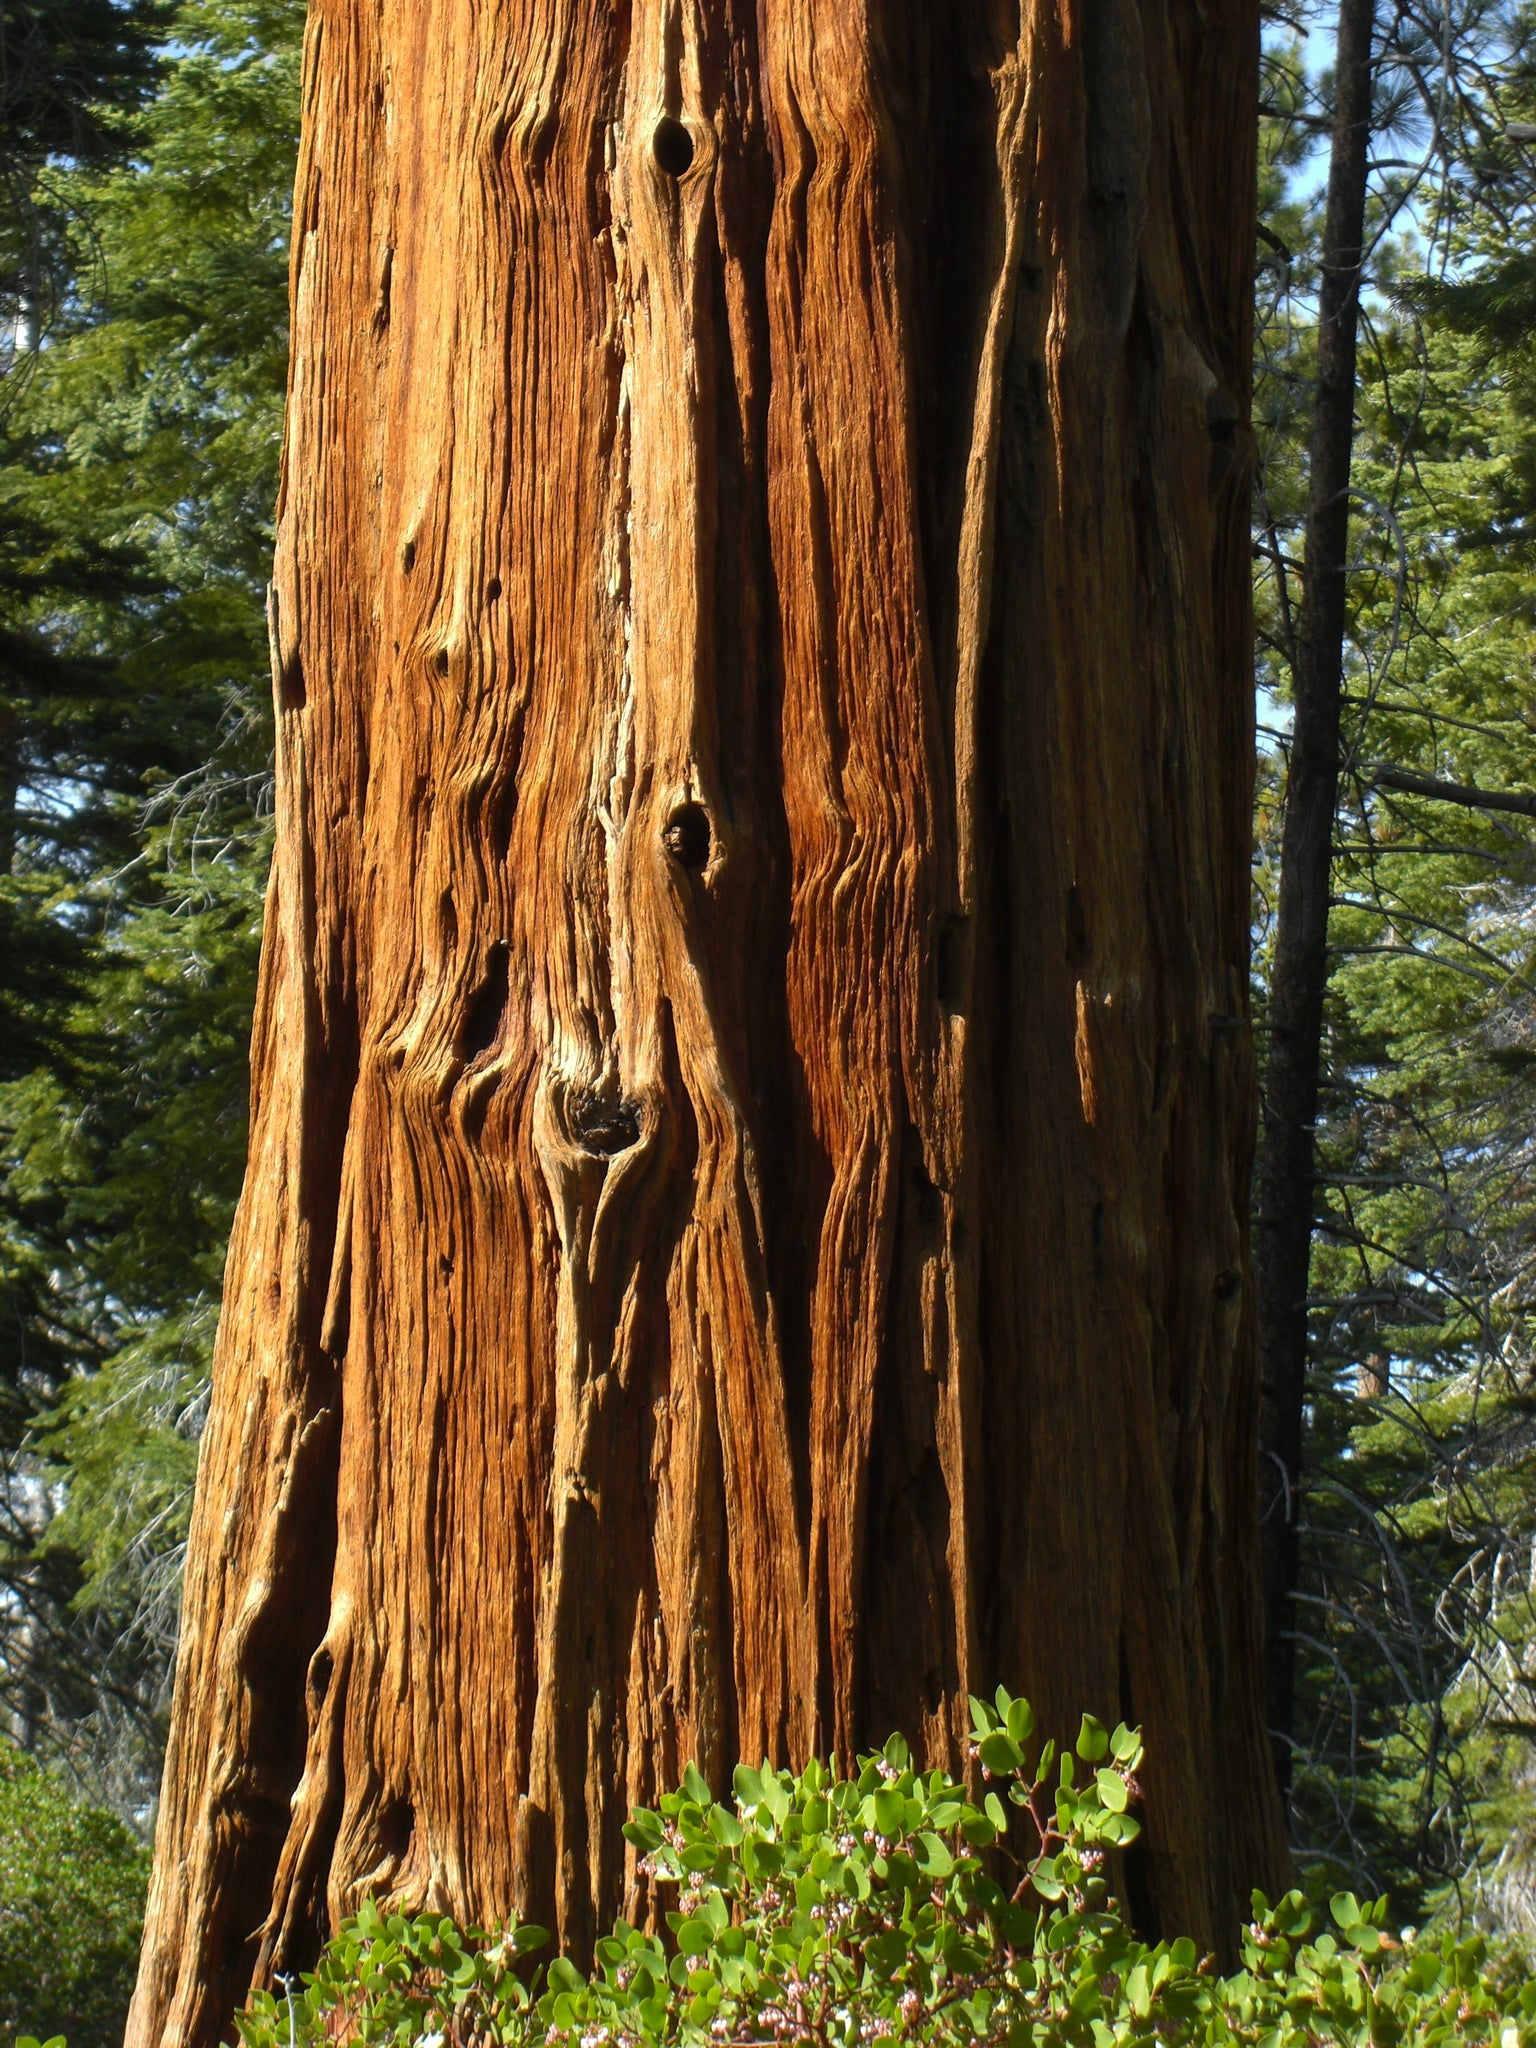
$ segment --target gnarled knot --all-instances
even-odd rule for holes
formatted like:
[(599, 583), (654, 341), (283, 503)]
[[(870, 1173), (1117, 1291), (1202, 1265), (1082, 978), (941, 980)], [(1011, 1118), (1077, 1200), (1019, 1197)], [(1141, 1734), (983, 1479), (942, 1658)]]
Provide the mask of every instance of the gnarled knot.
[(589, 1152), (604, 1156), (611, 1156), (628, 1149), (638, 1142), (640, 1134), (640, 1105), (632, 1101), (596, 1093), (573, 1091), (567, 1104), (567, 1120), (572, 1137)]

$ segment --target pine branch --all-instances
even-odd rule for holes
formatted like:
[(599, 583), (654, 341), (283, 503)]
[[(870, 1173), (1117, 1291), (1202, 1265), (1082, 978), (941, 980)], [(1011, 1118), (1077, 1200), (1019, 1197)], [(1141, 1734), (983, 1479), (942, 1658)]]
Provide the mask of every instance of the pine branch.
[(1491, 791), (1413, 772), (1388, 764), (1376, 764), (1371, 775), (1370, 786), (1441, 801), (1467, 808), (1536, 817), (1536, 794), (1514, 791)]

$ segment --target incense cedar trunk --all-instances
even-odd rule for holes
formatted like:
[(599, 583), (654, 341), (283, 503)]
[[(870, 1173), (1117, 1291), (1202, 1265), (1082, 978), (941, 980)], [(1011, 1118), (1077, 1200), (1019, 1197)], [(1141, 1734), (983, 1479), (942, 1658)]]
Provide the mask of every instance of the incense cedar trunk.
[(1278, 1885), (1284, 1857), (1260, 1703), (1254, 1452), (1257, 1394), (1245, 1230), (1254, 1098), (1246, 987), (1251, 750), (1247, 411), (1257, 12), (1247, 1), (1036, 0), (1021, 13), (990, 0), (315, 1), (308, 36), (294, 250), (292, 372), (272, 614), (279, 813), (254, 1051), (253, 1119), (188, 1561), (182, 1651), (132, 2044), (211, 2044), (249, 1984), (300, 1965), (363, 1896), (546, 1922), (578, 1957), (616, 1909), (647, 1910), (623, 1820), (694, 1761), (719, 1786), (737, 1758), (841, 1757), (900, 1726), (928, 1759), (961, 1762), (968, 1692), (1007, 1682), (1070, 1735), (1081, 1707), (1147, 1732), (1146, 1838), (1122, 1876), (1144, 1923), (1228, 1941), (1254, 1881)]

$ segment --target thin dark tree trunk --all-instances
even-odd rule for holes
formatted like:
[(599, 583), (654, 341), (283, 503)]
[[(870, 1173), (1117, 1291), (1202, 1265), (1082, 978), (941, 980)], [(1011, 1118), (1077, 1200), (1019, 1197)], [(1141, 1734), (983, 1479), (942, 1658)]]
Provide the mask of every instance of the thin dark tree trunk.
[(1304, 560), (1304, 592), (1298, 620), (1293, 681), (1294, 716), (1285, 799), (1255, 1251), (1262, 1379), (1261, 1492), (1268, 1719), (1282, 1792), (1289, 1786), (1294, 1704), (1293, 1600), (1298, 1568), (1298, 1507), (1307, 1362), (1307, 1291), (1314, 1209), (1314, 1126), (1319, 1102), (1333, 839), (1337, 799), (1358, 319), (1370, 132), (1374, 0), (1341, 0), (1336, 57), (1336, 102), (1326, 206)]
[(17, 799), (20, 781), (19, 759), (20, 749), (19, 721), (13, 707), (0, 704), (0, 874), (8, 876), (14, 872), (17, 837)]

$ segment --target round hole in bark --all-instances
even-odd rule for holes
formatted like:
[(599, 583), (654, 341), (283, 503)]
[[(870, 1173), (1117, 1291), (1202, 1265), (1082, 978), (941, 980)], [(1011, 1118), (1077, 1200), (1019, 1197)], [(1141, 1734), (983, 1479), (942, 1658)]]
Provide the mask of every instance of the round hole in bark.
[(653, 153), (658, 166), (667, 176), (681, 178), (690, 167), (694, 154), (694, 141), (681, 120), (669, 115), (659, 121), (653, 133)]
[(486, 598), (488, 602), (494, 603), (499, 599), (502, 593), (502, 584), (500, 578), (492, 577), (486, 585)]
[(699, 872), (706, 866), (710, 855), (712, 839), (709, 818), (703, 807), (691, 801), (677, 807), (671, 814), (663, 831), (663, 841), (669, 854), (686, 871)]
[(640, 1134), (639, 1105), (629, 1101), (593, 1094), (572, 1097), (568, 1109), (569, 1124), (574, 1136), (587, 1151), (609, 1157), (636, 1144)]
[(393, 1800), (380, 1815), (379, 1832), (382, 1846), (388, 1855), (401, 1858), (407, 1853), (415, 1828), (415, 1809), (410, 1799), (401, 1797)]
[(414, 566), (417, 550), (415, 540), (407, 540), (402, 551), (402, 565), (405, 573), (410, 574)]
[(440, 676), (445, 676), (449, 673), (450, 659), (447, 651), (440, 649), (436, 655), (435, 664), (437, 672)]

